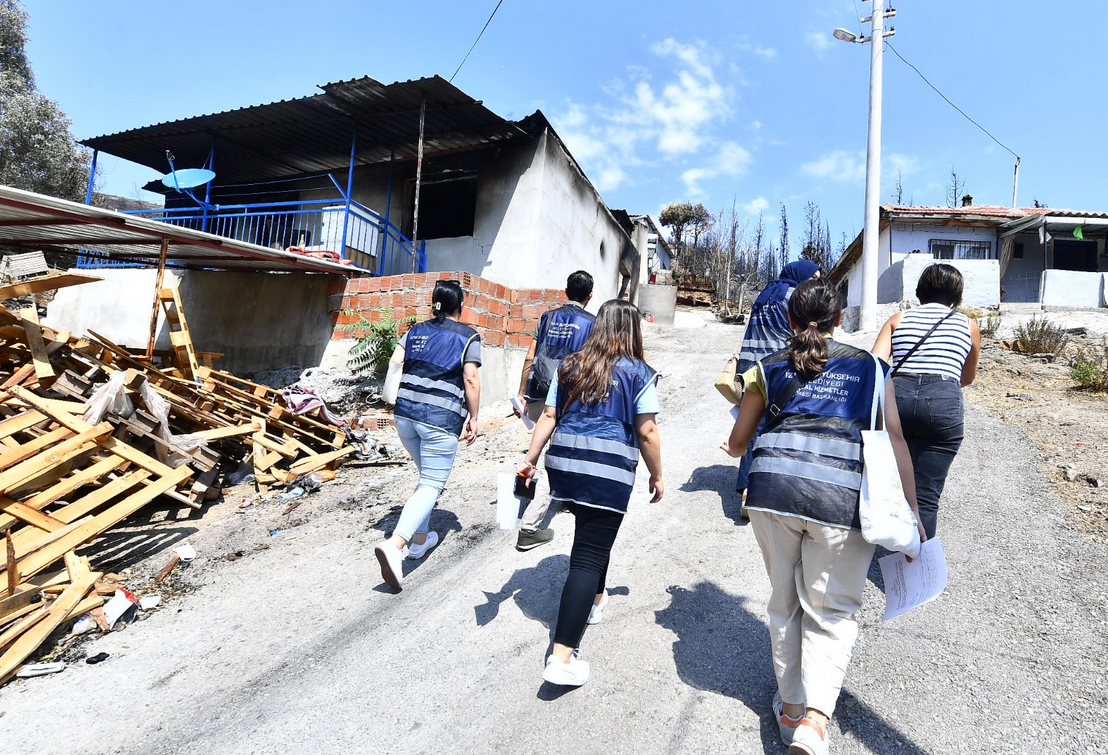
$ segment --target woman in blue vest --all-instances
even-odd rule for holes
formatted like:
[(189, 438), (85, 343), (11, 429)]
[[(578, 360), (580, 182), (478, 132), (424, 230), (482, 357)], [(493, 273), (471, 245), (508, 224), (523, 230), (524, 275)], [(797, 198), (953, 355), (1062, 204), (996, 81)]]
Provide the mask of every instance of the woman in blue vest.
[(663, 493), (660, 440), (655, 418), (660, 408), (656, 389), (657, 373), (643, 361), (640, 311), (628, 302), (613, 299), (599, 309), (591, 335), (581, 350), (567, 357), (551, 384), (544, 412), (536, 424), (530, 448), (518, 473), (532, 478), (541, 451), (549, 440), (546, 456), (552, 499), (570, 506), (576, 521), (569, 571), (561, 598), (552, 654), (548, 657), (543, 679), (554, 684), (579, 687), (589, 679), (589, 664), (574, 655), (587, 624), (599, 623), (607, 601), (605, 582), (611, 549), (629, 503), (640, 453), (648, 468), (651, 503), (661, 500)]
[(458, 322), (462, 310), (463, 292), (457, 281), (438, 281), (432, 295), (433, 318), (412, 327), (400, 341), (392, 358), (394, 362), (403, 362), (403, 370), (394, 411), (395, 424), (402, 443), (419, 470), (419, 481), (415, 491), (405, 503), (393, 534), (388, 540), (375, 548), (384, 581), (395, 589), (402, 589), (404, 576), (402, 569), (403, 549), (408, 547), (408, 559), (420, 559), (439, 542), (438, 534), (430, 530), (430, 515), (450, 473), (461, 435), (469, 445), (476, 439), (480, 388), (479, 367), (481, 363), (480, 337), (474, 329)]
[[(856, 618), (874, 548), (861, 537), (858, 509), (862, 470), (861, 431), (869, 428), (876, 383), (884, 385), (886, 406), (895, 407), (894, 387), (886, 382), (887, 365), (865, 351), (832, 341), (830, 335), (841, 319), (841, 295), (830, 283), (816, 278), (800, 284), (789, 299), (788, 314), (795, 335), (788, 348), (769, 355), (744, 374), (745, 392), (738, 418), (723, 449), (734, 458), (742, 457), (764, 417), (766, 421), (755, 443), (746, 504), (771, 584), (768, 612), (772, 655), (778, 686), (772, 705), (781, 737), (792, 755), (823, 755), (828, 752), (827, 723), (834, 710), (857, 633)], [(912, 465), (896, 410), (885, 412), (886, 428), (892, 440), (904, 492), (914, 511), (916, 506)]]
[[(737, 348), (738, 357), (737, 374), (741, 375), (754, 366), (757, 361), (786, 347), (793, 334), (787, 314), (788, 301), (796, 287), (806, 280), (819, 277), (820, 269), (817, 264), (808, 260), (799, 260), (787, 264), (783, 267), (777, 280), (768, 283), (754, 302), (743, 338)], [(749, 451), (740, 461), (736, 489), (741, 499), (748, 486), (749, 473), (752, 460)], [(744, 505), (740, 510), (744, 517), (747, 511)]]

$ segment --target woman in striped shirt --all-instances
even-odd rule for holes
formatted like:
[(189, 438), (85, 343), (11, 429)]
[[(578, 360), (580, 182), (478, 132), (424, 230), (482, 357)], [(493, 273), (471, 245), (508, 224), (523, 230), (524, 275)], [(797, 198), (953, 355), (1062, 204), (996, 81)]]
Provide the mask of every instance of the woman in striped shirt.
[(944, 264), (934, 264), (925, 269), (917, 284), (916, 295), (922, 305), (892, 316), (882, 328), (871, 351), (894, 366), (893, 379), (902, 428), (913, 462), (919, 512), (927, 537), (932, 539), (936, 532), (938, 505), (948, 472), (963, 439), (964, 419), (962, 388), (972, 383), (976, 376), (980, 347), (980, 331), (975, 321), (956, 311), (962, 299), (964, 280), (957, 268)]

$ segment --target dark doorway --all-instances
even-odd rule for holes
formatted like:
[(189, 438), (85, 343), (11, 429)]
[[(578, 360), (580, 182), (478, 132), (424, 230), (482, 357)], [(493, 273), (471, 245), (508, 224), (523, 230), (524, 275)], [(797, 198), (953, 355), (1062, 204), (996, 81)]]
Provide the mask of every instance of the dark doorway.
[(1064, 240), (1054, 240), (1053, 268), (1062, 270), (1094, 272), (1098, 270), (1096, 255), (1097, 245), (1095, 241)]

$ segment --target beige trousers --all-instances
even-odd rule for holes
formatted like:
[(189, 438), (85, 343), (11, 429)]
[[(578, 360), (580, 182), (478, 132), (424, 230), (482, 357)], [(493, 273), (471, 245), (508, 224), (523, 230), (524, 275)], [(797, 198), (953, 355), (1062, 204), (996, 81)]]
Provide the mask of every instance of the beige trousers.
[(820, 711), (829, 717), (833, 714), (858, 632), (855, 614), (859, 608), (874, 546), (866, 542), (859, 531), (822, 525), (799, 518), (750, 509), (750, 520), (763, 557), (771, 585), (768, 609), (772, 655), (779, 689), (783, 702), (802, 704)]

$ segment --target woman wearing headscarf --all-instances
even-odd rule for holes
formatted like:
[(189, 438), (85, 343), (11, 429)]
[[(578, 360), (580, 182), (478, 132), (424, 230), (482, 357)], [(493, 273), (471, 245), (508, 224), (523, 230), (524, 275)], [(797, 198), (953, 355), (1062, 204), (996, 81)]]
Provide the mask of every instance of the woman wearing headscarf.
[[(736, 350), (738, 354), (737, 375), (742, 375), (755, 366), (759, 360), (786, 347), (793, 336), (788, 314), (788, 303), (795, 289), (806, 280), (820, 277), (820, 266), (810, 260), (799, 260), (785, 264), (776, 280), (767, 284), (752, 306), (751, 312), (743, 338)], [(752, 452), (748, 451), (740, 460), (736, 489), (741, 500), (747, 488), (752, 459)], [(745, 504), (741, 509), (742, 516), (746, 516)], [(757, 432), (751, 443), (751, 449), (757, 438)]]

